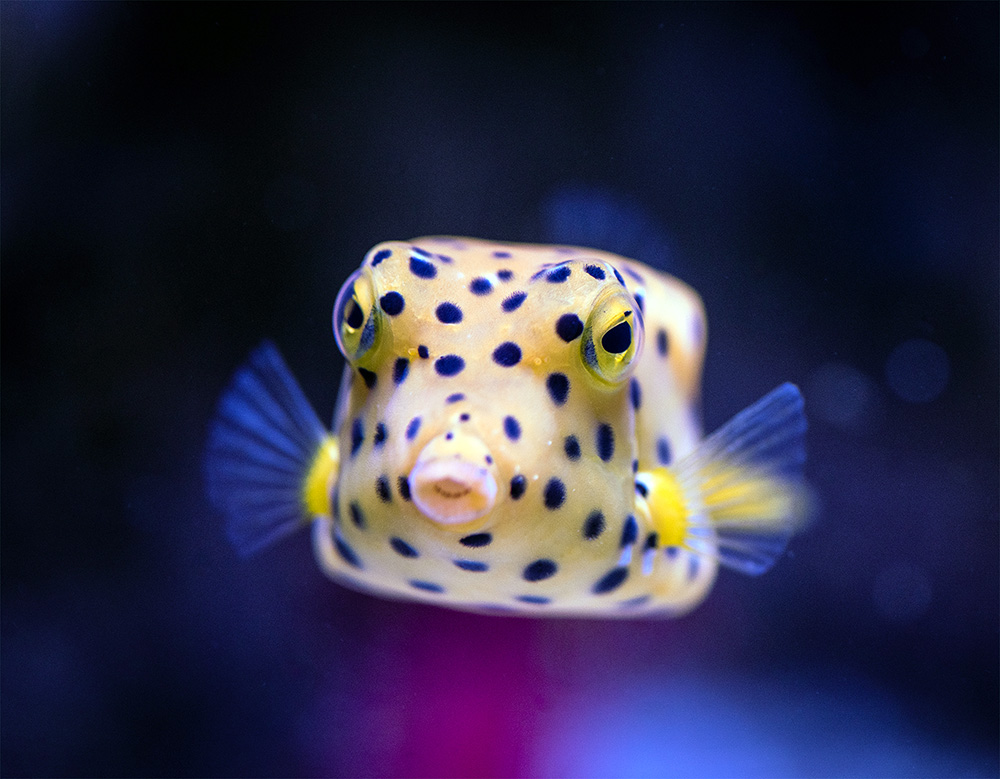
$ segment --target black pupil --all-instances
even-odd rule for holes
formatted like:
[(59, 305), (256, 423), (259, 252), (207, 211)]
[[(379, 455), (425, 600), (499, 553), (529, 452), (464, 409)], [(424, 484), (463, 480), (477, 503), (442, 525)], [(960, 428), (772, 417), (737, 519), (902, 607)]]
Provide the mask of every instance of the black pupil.
[(631, 329), (628, 321), (623, 321), (606, 332), (601, 339), (602, 346), (608, 353), (619, 354), (627, 351), (631, 344)]
[(348, 311), (346, 319), (346, 324), (353, 329), (357, 329), (363, 324), (364, 316), (362, 311), (356, 300), (352, 299), (348, 304)]

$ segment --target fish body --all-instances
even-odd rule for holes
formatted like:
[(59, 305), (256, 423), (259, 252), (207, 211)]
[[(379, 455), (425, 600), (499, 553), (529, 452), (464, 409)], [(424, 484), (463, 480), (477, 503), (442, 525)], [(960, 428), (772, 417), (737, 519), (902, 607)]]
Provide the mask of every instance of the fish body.
[(697, 605), (711, 589), (721, 563), (755, 574), (769, 567), (803, 517), (804, 416), (798, 390), (786, 384), (704, 440), (697, 408), (707, 325), (699, 295), (677, 279), (615, 254), (580, 247), (503, 244), (467, 238), (429, 237), (377, 245), (343, 287), (334, 306), (332, 327), (347, 361), (331, 432), (323, 427), (272, 345), (261, 346), (224, 395), (209, 441), (206, 469), (210, 496), (227, 517), (230, 536), (242, 551), (251, 551), (311, 521), (318, 563), (333, 579), (368, 592), (476, 611), (544, 615), (613, 616), (678, 615)]

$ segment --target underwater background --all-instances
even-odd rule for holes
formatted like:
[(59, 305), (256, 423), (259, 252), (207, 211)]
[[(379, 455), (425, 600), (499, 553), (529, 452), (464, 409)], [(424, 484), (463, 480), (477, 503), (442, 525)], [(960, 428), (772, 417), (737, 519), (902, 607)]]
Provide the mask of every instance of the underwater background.
[[(986, 777), (998, 775), (998, 17), (997, 3), (793, 4), (236, 4), (22, 3), (0, 3), (0, 431), (0, 773), (4, 776), (315, 776)], [(229, 376), (263, 337), (274, 338), (324, 418), (330, 416), (342, 366), (329, 321), (338, 287), (375, 242), (439, 233), (504, 240), (585, 242), (640, 258), (680, 276), (703, 295), (710, 326), (702, 408), (709, 431), (786, 379), (802, 386), (810, 419), (808, 472), (820, 507), (815, 521), (770, 573), (755, 580), (724, 571), (706, 603), (678, 621), (550, 621), (480, 616), (370, 598), (325, 580), (305, 532), (245, 561), (237, 557), (203, 496), (199, 458), (214, 405)]]

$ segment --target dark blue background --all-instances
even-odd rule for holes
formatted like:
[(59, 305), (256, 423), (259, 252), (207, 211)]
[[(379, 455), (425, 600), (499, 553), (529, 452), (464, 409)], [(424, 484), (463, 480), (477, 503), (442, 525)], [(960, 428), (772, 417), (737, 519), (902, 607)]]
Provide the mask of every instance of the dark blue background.
[[(4, 775), (197, 775), (996, 776), (998, 771), (998, 4), (256, 5), (3, 3), (0, 7), (0, 250), (2, 254), (2, 558), (0, 771)], [(702, 292), (710, 319), (703, 409), (710, 429), (785, 379), (803, 386), (811, 419), (809, 472), (821, 505), (817, 521), (772, 572), (757, 580), (726, 573), (701, 609), (680, 621), (615, 623), (488, 618), (372, 599), (324, 581), (303, 533), (246, 562), (236, 559), (200, 492), (199, 452), (216, 397), (230, 374), (262, 337), (274, 337), (324, 417), (331, 413), (340, 367), (328, 319), (339, 285), (373, 243), (432, 232), (509, 240), (592, 239), (671, 269)], [(616, 211), (585, 210), (610, 199)]]

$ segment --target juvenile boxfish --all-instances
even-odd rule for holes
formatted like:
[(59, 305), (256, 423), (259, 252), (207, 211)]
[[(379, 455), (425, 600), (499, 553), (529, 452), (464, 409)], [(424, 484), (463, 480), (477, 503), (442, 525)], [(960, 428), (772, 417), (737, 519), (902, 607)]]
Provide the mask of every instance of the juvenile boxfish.
[(704, 438), (697, 406), (707, 327), (700, 297), (679, 280), (618, 255), (586, 248), (498, 243), (466, 238), (429, 237), (376, 245), (342, 287), (333, 308), (333, 330), (346, 364), (331, 432), (321, 423), (273, 344), (259, 346), (222, 396), (206, 449), (205, 474), (210, 499), (225, 517), (229, 537), (239, 551), (248, 554), (309, 523), (320, 568), (337, 581), (368, 592), (481, 612), (615, 617), (682, 614), (705, 598), (721, 565), (754, 575), (770, 568), (802, 521), (807, 496), (802, 480), (806, 423), (798, 388), (784, 384)]

